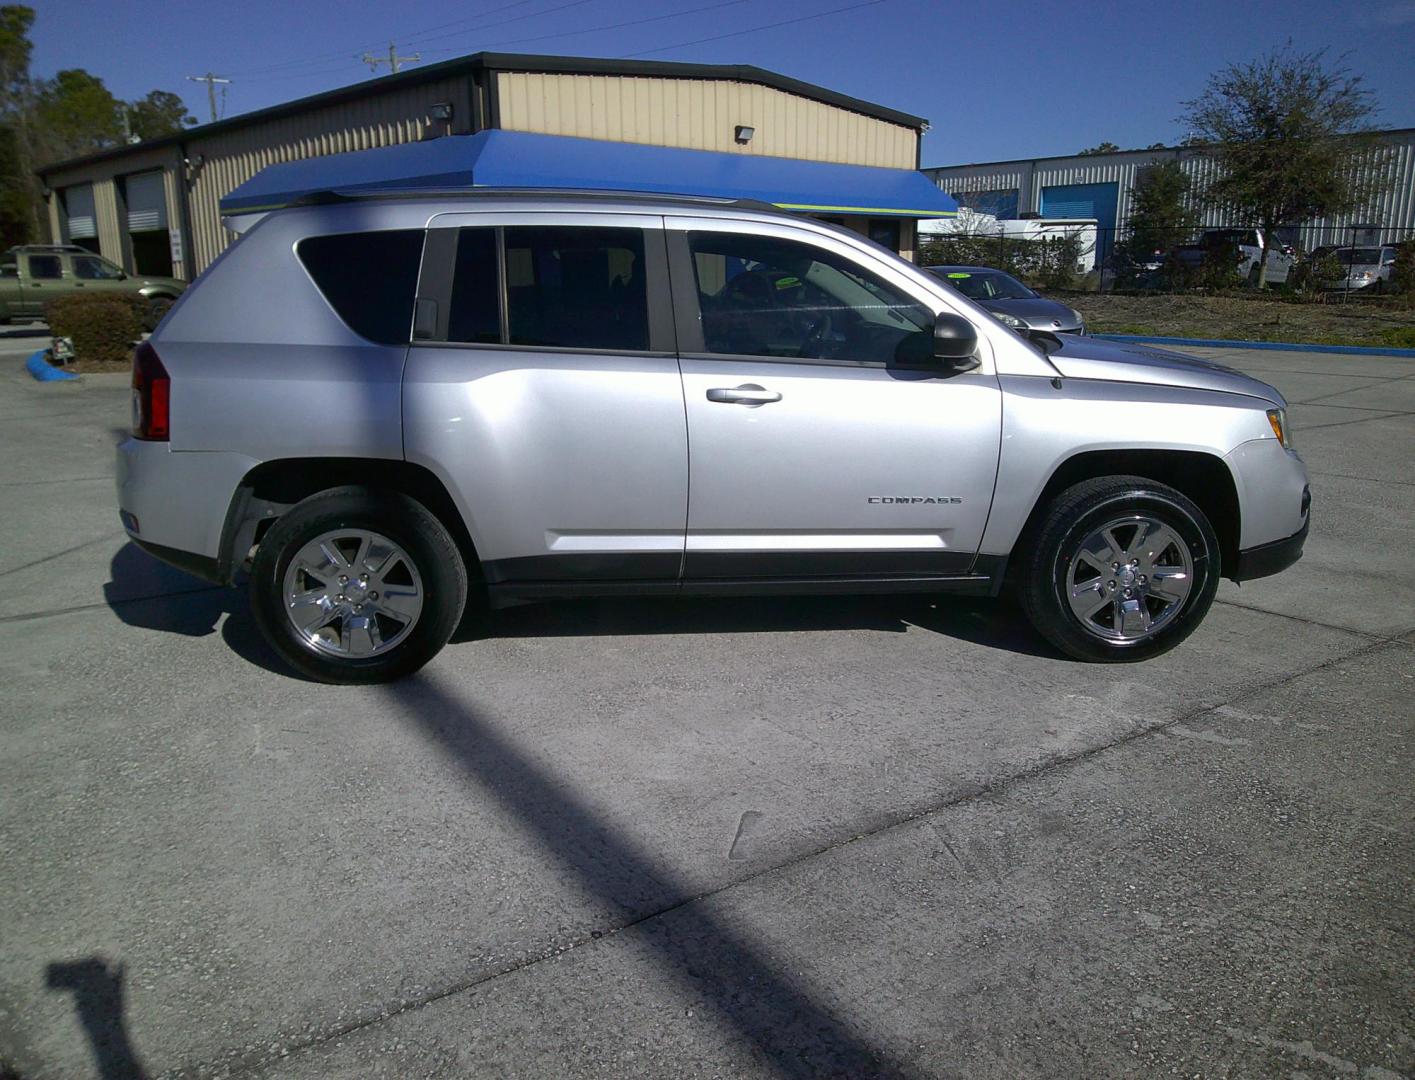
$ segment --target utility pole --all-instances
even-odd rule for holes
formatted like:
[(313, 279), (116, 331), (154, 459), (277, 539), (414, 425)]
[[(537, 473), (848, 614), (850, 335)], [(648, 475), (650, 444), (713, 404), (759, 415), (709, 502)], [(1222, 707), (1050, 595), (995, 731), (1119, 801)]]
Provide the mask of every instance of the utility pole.
[(395, 43), (390, 42), (387, 60), (368, 53), (364, 53), (361, 60), (370, 66), (371, 71), (376, 72), (380, 64), (389, 64), (392, 73), (397, 73), (403, 63), (412, 62), (420, 62), (420, 53), (415, 53), (410, 56), (398, 56)]
[(208, 89), (208, 95), (211, 121), (215, 122), (218, 118), (215, 88), (217, 84), (230, 84), (231, 80), (209, 72), (202, 76), (187, 76), (188, 81), (206, 82)]

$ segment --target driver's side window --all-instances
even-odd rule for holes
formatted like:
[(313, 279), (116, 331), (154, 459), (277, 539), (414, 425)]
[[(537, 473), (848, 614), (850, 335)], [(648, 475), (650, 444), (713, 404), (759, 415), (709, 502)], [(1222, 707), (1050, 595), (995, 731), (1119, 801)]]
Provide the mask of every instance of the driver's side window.
[(886, 364), (928, 347), (934, 318), (931, 311), (888, 286), (851, 261), (805, 243), (752, 234), (690, 232), (687, 237), (693, 261), (706, 351), (715, 354), (834, 360)]

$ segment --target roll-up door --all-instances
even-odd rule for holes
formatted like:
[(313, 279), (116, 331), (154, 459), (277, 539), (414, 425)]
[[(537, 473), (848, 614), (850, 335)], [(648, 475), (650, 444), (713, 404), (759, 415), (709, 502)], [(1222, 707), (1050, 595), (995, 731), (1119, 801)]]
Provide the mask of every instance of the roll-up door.
[(127, 209), (127, 224), (130, 232), (142, 232), (168, 229), (166, 198), (162, 171), (154, 171), (125, 177), (125, 193)]
[(65, 208), (67, 236), (69, 240), (97, 239), (96, 218), (93, 189), (91, 184), (84, 184), (63, 189), (63, 203)]

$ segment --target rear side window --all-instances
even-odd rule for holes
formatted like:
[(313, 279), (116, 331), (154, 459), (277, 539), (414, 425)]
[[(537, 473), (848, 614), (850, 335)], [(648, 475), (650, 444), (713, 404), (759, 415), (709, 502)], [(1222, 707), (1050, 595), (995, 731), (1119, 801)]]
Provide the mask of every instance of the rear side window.
[(643, 231), (635, 228), (567, 227), (506, 227), (504, 234), (510, 344), (613, 350), (646, 350), (649, 342)]
[(62, 264), (58, 255), (30, 255), (28, 259), (30, 278), (46, 280), (58, 279), (62, 277)]
[(408, 344), (424, 236), (424, 230), (392, 230), (305, 238), (297, 246), (297, 254), (312, 279), (339, 316), (352, 330), (370, 341), (391, 345)]

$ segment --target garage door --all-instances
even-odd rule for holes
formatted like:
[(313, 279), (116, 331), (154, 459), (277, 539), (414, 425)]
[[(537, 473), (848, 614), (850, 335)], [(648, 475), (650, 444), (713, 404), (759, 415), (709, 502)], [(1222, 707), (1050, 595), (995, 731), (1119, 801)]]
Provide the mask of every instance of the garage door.
[(1098, 224), (1097, 251), (1098, 260), (1103, 259), (1113, 247), (1118, 205), (1118, 182), (1064, 185), (1043, 187), (1041, 195), (1041, 213), (1044, 218), (1095, 218)]
[(164, 230), (168, 228), (166, 201), (162, 171), (155, 171), (124, 177), (128, 229), (132, 232)]
[(65, 225), (66, 240), (76, 243), (88, 241), (82, 245), (88, 248), (97, 239), (95, 207), (92, 184), (84, 184), (62, 189), (62, 201), (66, 216)]

